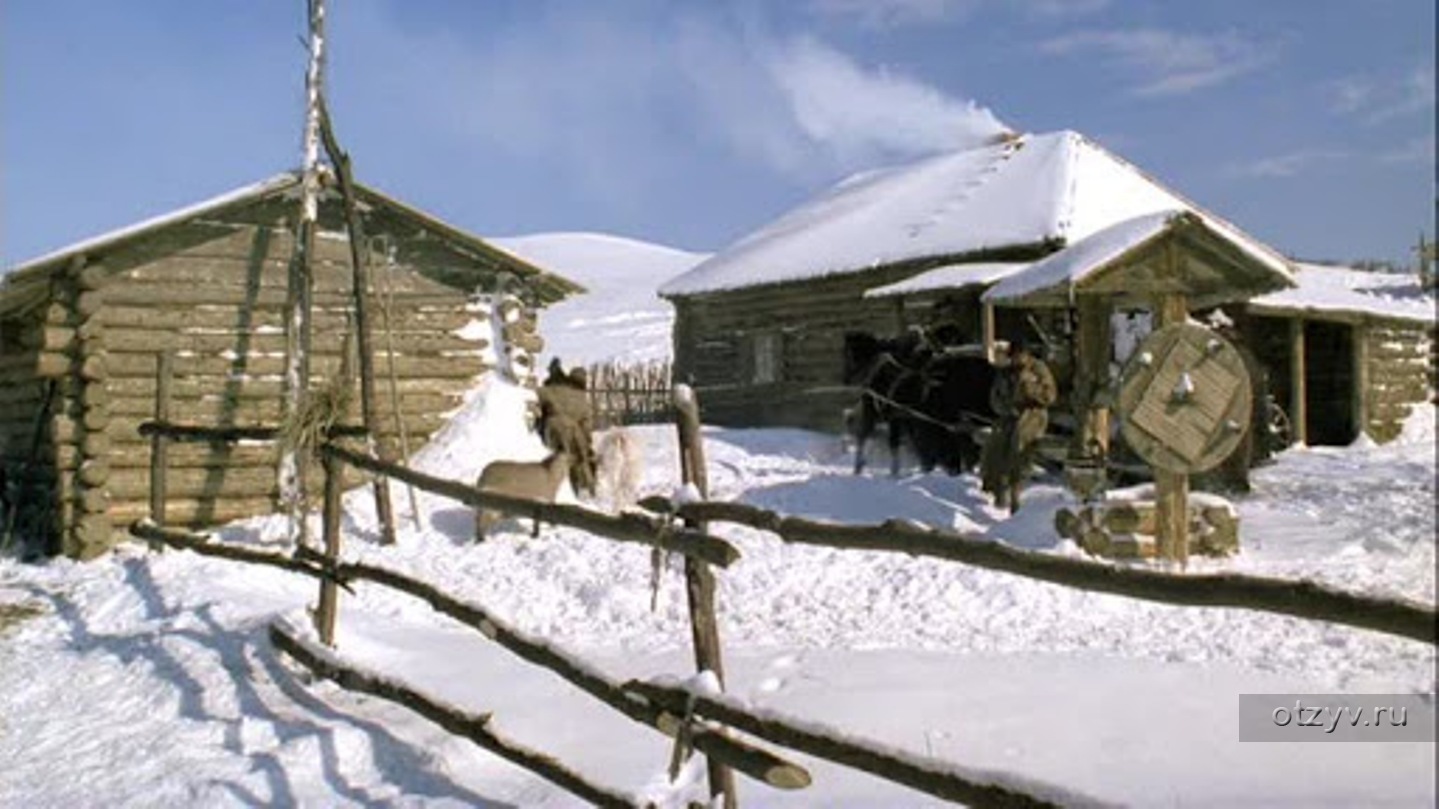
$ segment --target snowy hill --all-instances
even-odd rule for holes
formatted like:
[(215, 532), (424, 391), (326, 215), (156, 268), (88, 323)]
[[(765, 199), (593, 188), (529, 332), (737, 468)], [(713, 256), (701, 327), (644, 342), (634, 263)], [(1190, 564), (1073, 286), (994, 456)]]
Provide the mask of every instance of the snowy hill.
[(655, 295), (658, 286), (685, 272), (709, 256), (609, 234), (581, 233), (552, 233), (491, 239), (487, 241), (532, 263), (583, 285), (589, 293), (548, 308), (542, 315), (541, 328), (546, 341), (544, 360), (557, 355), (566, 365), (587, 364), (611, 360), (634, 362), (669, 358), (671, 351), (669, 336), (674, 314), (670, 305)]

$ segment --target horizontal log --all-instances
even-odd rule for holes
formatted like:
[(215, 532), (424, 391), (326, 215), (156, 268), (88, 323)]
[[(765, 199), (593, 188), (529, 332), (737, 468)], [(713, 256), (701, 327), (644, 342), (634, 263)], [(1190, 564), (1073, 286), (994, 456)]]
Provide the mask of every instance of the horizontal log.
[[(270, 356), (250, 355), (242, 359), (178, 353), (174, 361), (174, 371), (177, 376), (203, 376), (226, 377), (282, 379), (286, 369), (284, 355)], [(489, 369), (477, 351), (472, 355), (450, 356), (424, 355), (420, 356), (400, 355), (395, 358), (395, 375), (402, 379), (477, 379)], [(154, 357), (152, 353), (119, 352), (111, 350), (107, 360), (108, 374), (113, 377), (140, 377), (154, 374)], [(316, 353), (311, 359), (314, 376), (328, 376), (338, 372), (341, 360), (337, 354)], [(386, 377), (390, 374), (388, 356), (382, 352), (377, 356), (376, 373)], [(60, 372), (69, 370), (68, 359)]]
[(1439, 615), (1433, 606), (1410, 600), (1357, 595), (1308, 580), (1290, 581), (1230, 573), (1183, 575), (1104, 564), (1020, 549), (985, 538), (893, 520), (877, 525), (844, 525), (792, 517), (738, 503), (708, 502), (681, 505), (677, 513), (686, 520), (735, 522), (772, 533), (787, 542), (835, 548), (893, 552), (944, 559), (1080, 589), (1175, 605), (1237, 608), (1274, 613), (1373, 630), (1431, 644), (1439, 643)]
[[(107, 288), (104, 293), (108, 302), (129, 306), (141, 305), (160, 306), (249, 306), (279, 307), (285, 303), (287, 291), (280, 288), (267, 288), (251, 291), (239, 286), (195, 285), (127, 281)], [(466, 294), (456, 290), (446, 293), (396, 292), (393, 299), (397, 307), (408, 308), (421, 305), (440, 306), (452, 306), (465, 301)], [(352, 297), (348, 293), (317, 291), (312, 298), (317, 307), (340, 307), (348, 304)], [(92, 315), (98, 308), (88, 311), (85, 305), (86, 297), (100, 293), (86, 291), (77, 300), (77, 309), (83, 318)]]
[[(162, 436), (174, 441), (211, 442), (255, 441), (273, 441), (279, 438), (280, 428), (272, 426), (229, 427), (214, 427), (184, 424), (162, 423), (146, 420), (137, 425), (136, 433), (143, 437)], [(330, 430), (331, 436), (363, 436), (367, 433), (361, 425), (337, 425)]]
[[(197, 528), (208, 528), (238, 520), (275, 513), (274, 499), (265, 497), (229, 498), (220, 499), (212, 498), (201, 499), (176, 497), (166, 499), (164, 521), (167, 526), (183, 526)], [(113, 500), (108, 512), (118, 525), (150, 516), (149, 498), (133, 500)]]
[(68, 355), (56, 352), (25, 352), (0, 356), (0, 376), (24, 378), (45, 377), (59, 377), (69, 373), (73, 363)]
[(271, 643), (320, 677), (333, 681), (344, 689), (372, 695), (406, 708), (433, 722), (452, 734), (466, 738), (483, 748), (541, 777), (595, 806), (610, 807), (637, 807), (641, 805), (635, 798), (592, 783), (552, 757), (524, 747), (490, 730), (491, 715), (470, 713), (444, 704), (394, 679), (371, 673), (341, 662), (323, 647), (300, 640), (297, 633), (277, 622), (270, 625)]
[[(138, 283), (180, 285), (198, 284), (215, 287), (232, 288), (241, 292), (261, 290), (277, 290), (283, 292), (288, 289), (290, 260), (288, 256), (253, 262), (248, 256), (209, 256), (178, 255), (163, 257), (125, 272), (119, 284)], [(350, 296), (353, 291), (351, 262), (347, 256), (342, 258), (313, 260), (310, 265), (312, 287), (316, 292)], [(434, 295), (457, 294), (456, 290), (411, 271), (402, 270), (383, 276), (384, 290), (394, 294), (421, 294)], [(372, 296), (380, 291), (379, 281), (372, 281), (369, 291)]]
[(608, 539), (674, 551), (726, 568), (739, 558), (739, 551), (724, 540), (692, 529), (672, 526), (662, 519), (630, 512), (614, 515), (594, 511), (575, 505), (542, 502), (481, 491), (472, 486), (435, 477), (332, 444), (320, 447), (321, 452), (353, 466), (409, 484), (426, 491), (448, 497), (475, 508), (485, 508), (579, 529)]
[(973, 770), (905, 754), (890, 747), (852, 738), (849, 734), (820, 725), (784, 718), (767, 711), (761, 716), (731, 697), (643, 681), (629, 681), (622, 688), (668, 711), (686, 711), (691, 705), (695, 713), (758, 738), (829, 761), (863, 771), (922, 792), (972, 807), (1051, 807), (1063, 805), (1102, 805), (1098, 800), (1065, 788), (1040, 783), (1027, 776), (1010, 776), (990, 770)]
[(83, 560), (93, 559), (110, 550), (124, 534), (117, 532), (109, 516), (103, 513), (91, 513), (77, 519), (72, 523), (63, 541), (65, 554), (72, 558)]
[[(527, 662), (551, 671), (576, 687), (635, 721), (674, 737), (680, 729), (683, 714), (655, 710), (651, 704), (626, 695), (618, 684), (596, 669), (548, 644), (519, 632), (477, 606), (457, 600), (432, 585), (380, 567), (356, 563), (340, 563), (335, 570), (342, 581), (363, 580), (390, 587), (425, 601), (435, 610), (473, 628)], [(770, 786), (786, 789), (797, 789), (810, 785), (810, 777), (807, 771), (770, 753), (706, 727), (691, 727), (691, 741), (696, 749)]]
[[(186, 329), (210, 329), (230, 331), (283, 330), (286, 316), (283, 306), (262, 307), (239, 304), (172, 308), (141, 305), (121, 305), (111, 303), (104, 311), (100, 320), (110, 328), (125, 327), (164, 331), (176, 331)], [(447, 333), (460, 329), (477, 316), (464, 310), (464, 302), (458, 300), (444, 307), (400, 308), (390, 314), (389, 331), (394, 335), (408, 334)], [(312, 323), (317, 334), (344, 330), (348, 324), (349, 300), (330, 308), (316, 307), (312, 314)], [(377, 317), (375, 332), (377, 339), (384, 334), (384, 322)]]
[[(275, 424), (280, 422), (285, 408), (285, 401), (278, 396), (267, 399), (251, 398), (233, 399), (211, 396), (203, 399), (174, 396), (171, 401), (171, 418), (180, 423), (213, 424), (222, 422), (240, 424)], [(417, 394), (401, 397), (401, 414), (408, 418), (454, 412), (462, 403), (462, 394)], [(110, 402), (107, 409), (114, 417), (143, 416), (154, 412), (154, 400), (135, 397), (128, 397)], [(377, 398), (376, 413), (385, 419), (393, 419), (395, 411), (387, 397)], [(350, 409), (358, 422), (359, 403), (357, 397)]]
[[(239, 400), (276, 400), (284, 397), (284, 384), (282, 379), (231, 379), (220, 376), (193, 376), (172, 380), (171, 396), (175, 399), (198, 399), (202, 397), (217, 396)], [(470, 388), (469, 379), (443, 380), (418, 378), (397, 380), (397, 386), (402, 402), (408, 403), (413, 399), (425, 399), (433, 396), (460, 397)], [(124, 398), (153, 401), (157, 392), (153, 370), (149, 376), (112, 376), (104, 387), (116, 400)], [(383, 394), (376, 397), (378, 402), (389, 402), (388, 380), (385, 381)], [(358, 380), (354, 390), (358, 394)]]
[[(277, 472), (274, 466), (189, 467), (177, 468), (167, 464), (166, 483), (165, 488), (167, 495), (180, 499), (249, 499), (272, 498), (277, 494)], [(107, 489), (115, 500), (138, 500), (149, 496), (150, 488), (150, 469), (129, 467), (111, 470), (107, 483)]]
[[(175, 443), (167, 449), (167, 468), (264, 467), (274, 468), (278, 460), (279, 452), (277, 444), (267, 442), (254, 444)], [(127, 441), (112, 441), (108, 433), (86, 434), (86, 442), (98, 437), (104, 444), (95, 446), (102, 451), (92, 451), (90, 446), (63, 445), (57, 453), (57, 461), (62, 468), (75, 469), (85, 457), (104, 457), (112, 470), (127, 469), (149, 469), (151, 442), (136, 435)]]
[[(222, 332), (218, 331), (189, 333), (129, 327), (110, 327), (104, 336), (106, 349), (118, 352), (154, 352), (166, 348), (203, 355), (222, 355), (241, 366), (245, 357), (255, 354), (262, 356), (283, 356), (286, 340), (284, 333)], [(440, 356), (445, 352), (473, 351), (484, 347), (481, 343), (445, 333), (407, 333), (393, 337), (394, 350), (399, 354)], [(345, 340), (343, 330), (337, 329), (314, 334), (311, 351), (338, 355)]]

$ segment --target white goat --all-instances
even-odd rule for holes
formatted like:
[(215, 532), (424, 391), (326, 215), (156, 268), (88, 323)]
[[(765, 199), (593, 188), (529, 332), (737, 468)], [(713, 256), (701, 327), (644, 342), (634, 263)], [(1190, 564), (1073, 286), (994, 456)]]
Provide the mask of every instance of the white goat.
[(644, 459), (634, 437), (624, 427), (616, 427), (607, 431), (601, 436), (596, 453), (598, 457), (597, 494), (608, 502), (612, 511), (619, 512), (635, 505), (644, 473)]
[[(561, 483), (565, 480), (570, 466), (568, 453), (560, 451), (552, 454), (542, 461), (526, 462), (507, 460), (497, 460), (486, 465), (479, 476), (476, 488), (486, 492), (530, 499), (553, 504)], [(477, 542), (484, 540), (486, 532), (498, 517), (498, 512), (481, 508), (476, 510), (475, 525), (475, 537)], [(540, 523), (537, 517), (534, 521), (532, 536), (538, 536)]]

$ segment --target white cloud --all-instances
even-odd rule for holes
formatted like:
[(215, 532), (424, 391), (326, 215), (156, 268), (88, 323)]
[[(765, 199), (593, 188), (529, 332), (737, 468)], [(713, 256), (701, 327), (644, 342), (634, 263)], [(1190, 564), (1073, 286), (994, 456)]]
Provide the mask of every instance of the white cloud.
[(1330, 107), (1334, 113), (1356, 117), (1367, 124), (1374, 125), (1425, 111), (1435, 106), (1436, 87), (1434, 67), (1420, 64), (1403, 76), (1380, 80), (1370, 76), (1349, 76), (1328, 83), (1324, 88), (1331, 100)]
[(1258, 159), (1248, 163), (1231, 166), (1225, 172), (1231, 176), (1250, 178), (1286, 178), (1295, 176), (1316, 164), (1344, 159), (1350, 154), (1341, 150), (1323, 149), (1306, 149), (1291, 152), (1286, 154)]
[(979, 6), (982, 0), (810, 0), (809, 7), (812, 13), (834, 17), (851, 18), (866, 26), (881, 28), (928, 24), (967, 16)]
[(1096, 52), (1106, 56), (1112, 61), (1139, 74), (1141, 83), (1132, 90), (1137, 96), (1177, 95), (1220, 84), (1256, 69), (1273, 58), (1273, 45), (1257, 41), (1233, 32), (1211, 35), (1186, 34), (1160, 29), (1132, 29), (1128, 30), (1084, 30), (1049, 39), (1039, 45), (1042, 52), (1058, 55), (1071, 55)]
[(1436, 160), (1436, 143), (1433, 136), (1415, 138), (1403, 144), (1379, 154), (1378, 158), (1380, 162), (1388, 164), (1427, 164), (1432, 167)]

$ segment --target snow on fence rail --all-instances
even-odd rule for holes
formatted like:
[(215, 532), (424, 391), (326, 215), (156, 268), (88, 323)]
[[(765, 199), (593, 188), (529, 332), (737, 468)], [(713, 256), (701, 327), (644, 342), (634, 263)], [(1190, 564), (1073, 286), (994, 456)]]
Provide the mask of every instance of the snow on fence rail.
[(640, 504), (652, 510), (675, 510), (679, 516), (700, 521), (733, 522), (772, 533), (787, 542), (843, 549), (876, 550), (943, 559), (1080, 589), (1181, 606), (1230, 607), (1274, 613), (1373, 630), (1432, 644), (1439, 643), (1439, 614), (1433, 606), (1407, 599), (1360, 595), (1308, 580), (1288, 580), (1237, 574), (1179, 574), (1091, 561), (1020, 549), (981, 537), (894, 519), (878, 525), (841, 524), (788, 516), (740, 503), (708, 501), (672, 506), (666, 498), (648, 498)]

